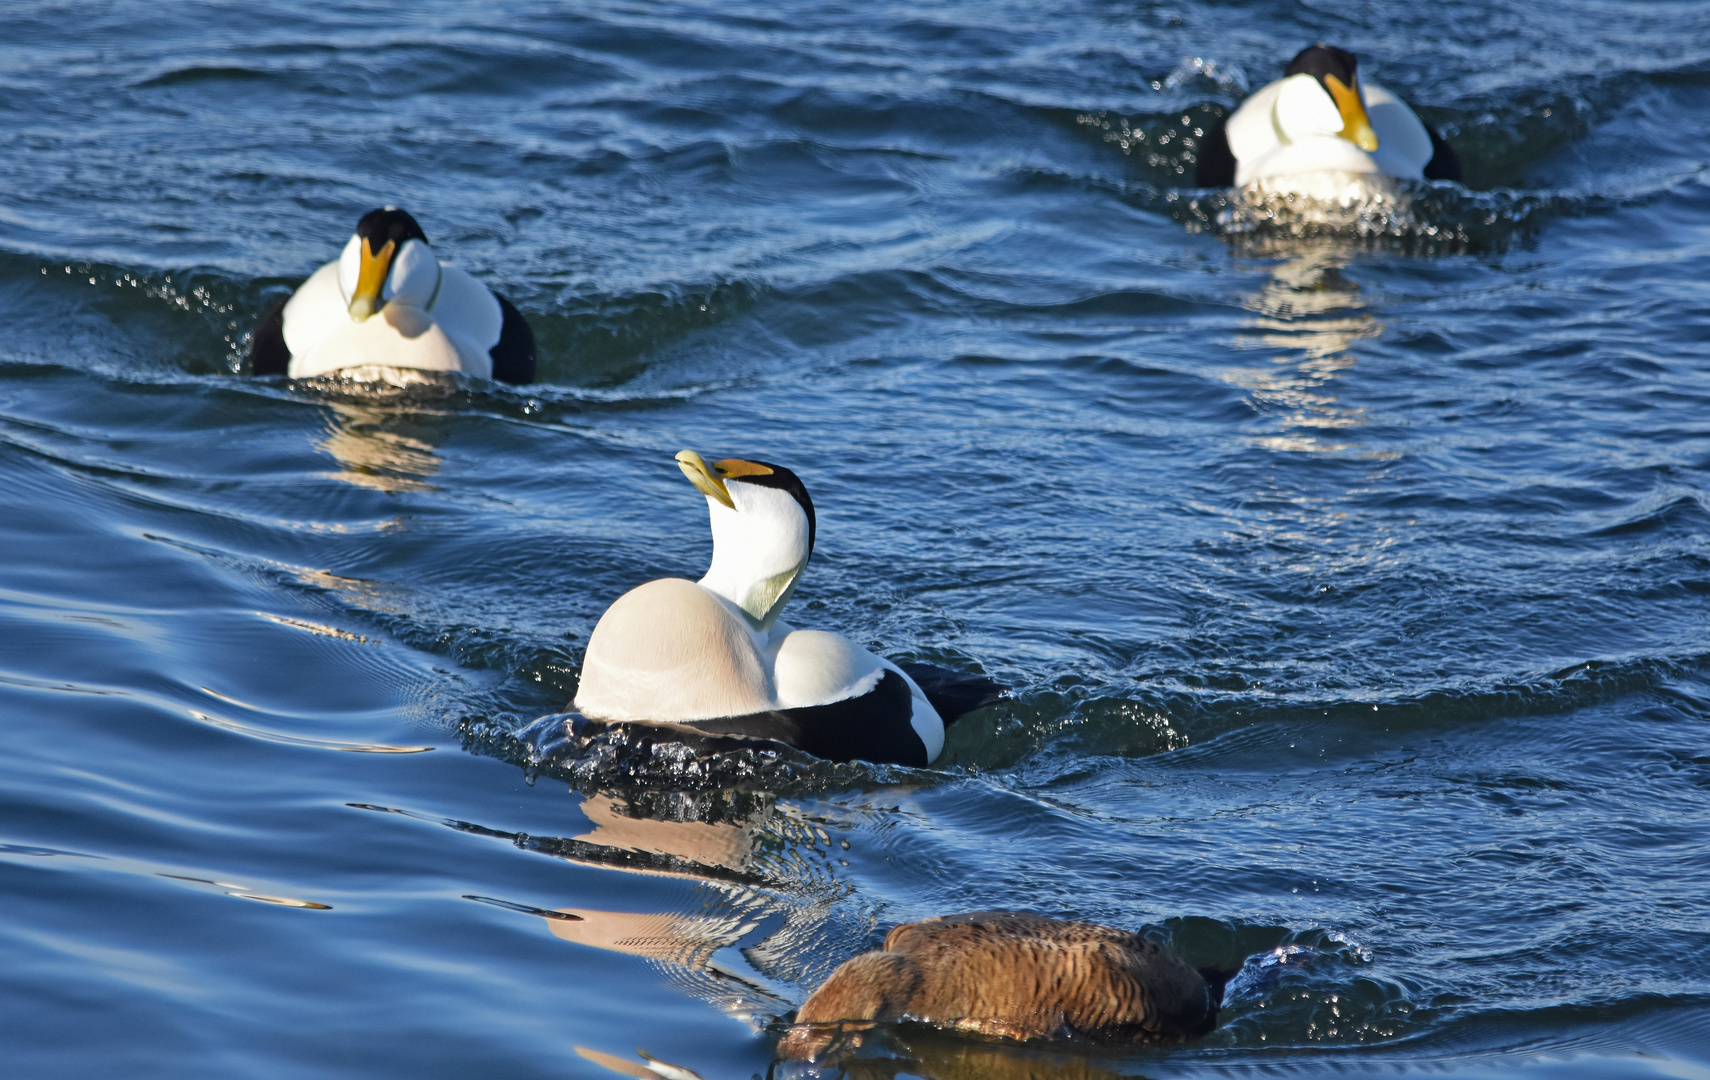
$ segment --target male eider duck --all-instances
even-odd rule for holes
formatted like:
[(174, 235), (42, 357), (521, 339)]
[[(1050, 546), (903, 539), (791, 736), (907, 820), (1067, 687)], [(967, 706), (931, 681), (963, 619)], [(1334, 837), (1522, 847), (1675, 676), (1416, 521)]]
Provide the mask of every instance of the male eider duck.
[(1454, 150), (1403, 101), (1382, 86), (1362, 80), (1357, 73), (1357, 57), (1342, 49), (1320, 43), (1302, 51), (1288, 64), (1283, 77), (1253, 94), (1220, 126), (1208, 131), (1201, 141), (1195, 175), (1198, 187), (1246, 187), (1257, 184), (1267, 190), (1329, 198), (1346, 189), (1349, 180), (1385, 177), (1397, 180), (1461, 180), (1461, 167)]
[(1165, 1042), (1203, 1035), (1215, 1027), (1227, 974), (1213, 969), (1196, 970), (1171, 951), (1139, 935), (1086, 922), (1062, 921), (1026, 912), (988, 911), (949, 916), (896, 927), (886, 937), (881, 950), (859, 955), (841, 965), (805, 1002), (779, 1046), (779, 1056), (789, 1061), (818, 1059), (841, 1034), (852, 1033), (852, 1042), (876, 1023), (911, 1021), (941, 1025), (965, 1033), (1019, 1040), (1074, 1037), (1109, 1043)]
[(795, 629), (779, 619), (812, 554), (817, 529), (813, 504), (802, 481), (786, 467), (756, 460), (728, 459), (709, 464), (687, 449), (675, 456), (681, 471), (706, 498), (714, 546), (711, 566), (698, 583), (670, 577), (640, 585), (613, 602), (590, 634), (573, 708), (590, 720), (661, 725), (698, 733), (776, 740), (822, 758), (924, 766), (938, 758), (944, 744), (946, 723), (996, 698), (996, 684), (928, 668), (951, 678), (928, 690), (897, 665), (869, 653), (835, 632)]
[(531, 328), (513, 305), (462, 270), (439, 263), (417, 221), (405, 210), (389, 206), (367, 212), (359, 221), (340, 258), (319, 268), (293, 295), (270, 310), (253, 335), (250, 353), (253, 374), (305, 378), (364, 368), (455, 372), (512, 383), (532, 382), (535, 370), (535, 342)]

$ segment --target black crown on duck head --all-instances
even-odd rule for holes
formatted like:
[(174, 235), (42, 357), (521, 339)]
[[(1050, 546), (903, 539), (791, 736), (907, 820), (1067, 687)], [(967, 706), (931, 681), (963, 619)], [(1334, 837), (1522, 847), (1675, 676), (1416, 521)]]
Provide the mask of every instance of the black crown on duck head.
[(1299, 74), (1308, 74), (1322, 84), (1326, 75), (1334, 75), (1344, 86), (1353, 87), (1358, 61), (1354, 54), (1334, 46), (1321, 43), (1302, 50), (1286, 67), (1284, 76), (1289, 77)]
[(377, 252), (389, 241), (395, 244), (394, 250), (401, 249), (408, 240), (413, 239), (428, 243), (425, 233), (414, 217), (406, 211), (394, 206), (386, 206), (369, 211), (361, 217), (355, 231), (357, 236), (368, 241), (371, 250)]

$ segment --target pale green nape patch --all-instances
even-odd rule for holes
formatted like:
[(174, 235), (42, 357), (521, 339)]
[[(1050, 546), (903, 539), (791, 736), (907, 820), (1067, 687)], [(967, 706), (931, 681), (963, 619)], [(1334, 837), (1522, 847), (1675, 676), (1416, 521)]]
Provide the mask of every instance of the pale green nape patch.
[(805, 567), (805, 561), (801, 566), (761, 580), (751, 587), (740, 605), (744, 612), (761, 632), (769, 631), (777, 621), (793, 592)]

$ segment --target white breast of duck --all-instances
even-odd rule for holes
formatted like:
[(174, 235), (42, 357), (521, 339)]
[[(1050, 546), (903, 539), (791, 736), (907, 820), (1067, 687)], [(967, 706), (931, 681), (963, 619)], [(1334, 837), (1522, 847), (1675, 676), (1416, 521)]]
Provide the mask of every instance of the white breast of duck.
[(729, 458), (709, 466), (690, 450), (677, 455), (682, 472), (706, 495), (714, 541), (713, 564), (699, 582), (670, 578), (649, 582), (623, 595), (605, 612), (589, 639), (574, 708), (592, 720), (689, 726), (704, 732), (774, 738), (823, 757), (925, 765), (937, 758), (944, 744), (944, 723), (917, 684), (899, 668), (835, 633), (794, 628), (778, 619), (811, 555), (815, 529), (812, 505), (800, 480), (788, 469), (767, 463)]
[(366, 215), (338, 259), (319, 268), (288, 301), (283, 312), (283, 338), (290, 355), (288, 376), (299, 379), (366, 366), (464, 373), (481, 378), (492, 377), (492, 350), (500, 339), (506, 317), (496, 296), (466, 272), (440, 263), (412, 217), (393, 206)]

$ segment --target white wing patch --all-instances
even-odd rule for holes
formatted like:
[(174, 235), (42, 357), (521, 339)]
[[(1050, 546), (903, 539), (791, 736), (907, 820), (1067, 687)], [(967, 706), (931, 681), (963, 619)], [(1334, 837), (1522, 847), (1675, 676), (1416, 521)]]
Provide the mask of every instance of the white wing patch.
[(830, 704), (866, 694), (876, 687), (886, 670), (880, 660), (838, 634), (813, 630), (793, 630), (777, 641), (773, 663), (774, 683), (779, 708), (790, 709)]
[(469, 349), (485, 358), (490, 370), (490, 351), (498, 342), (502, 333), (503, 315), (500, 305), (490, 290), (466, 272), (451, 266), (444, 266), (437, 302), (431, 310), (435, 318), (454, 339), (467, 343)]
[[(1240, 168), (1247, 169), (1279, 145), (1279, 136), (1273, 122), (1273, 111), (1282, 84), (1280, 80), (1267, 85), (1241, 104), (1226, 122), (1226, 135), (1230, 149)], [(1236, 183), (1245, 183), (1239, 175)]]
[(306, 356), (314, 352), (329, 335), (351, 321), (339, 284), (339, 263), (333, 262), (320, 267), (291, 297), (283, 311), (283, 334), (286, 345), (293, 358)]
[(903, 677), (910, 689), (912, 706), (911, 725), (924, 744), (928, 764), (934, 762), (942, 751), (946, 737), (944, 722), (916, 682), (898, 667), (888, 661), (880, 660), (884, 667)]
[(1384, 175), (1405, 179), (1420, 179), (1434, 152), (1430, 136), (1424, 124), (1411, 108), (1384, 87), (1374, 83), (1367, 83), (1363, 86), (1368, 116), (1379, 141), (1379, 148), (1373, 155)]

